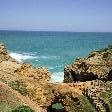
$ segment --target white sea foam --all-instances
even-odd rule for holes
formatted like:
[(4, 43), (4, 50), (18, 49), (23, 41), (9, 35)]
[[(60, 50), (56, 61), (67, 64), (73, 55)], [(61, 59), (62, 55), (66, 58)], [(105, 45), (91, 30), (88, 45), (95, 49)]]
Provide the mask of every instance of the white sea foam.
[(54, 69), (63, 67), (63, 65), (58, 65), (54, 67), (53, 66), (48, 68), (51, 70), (53, 70)]
[(52, 74), (51, 78), (51, 82), (54, 83), (59, 82), (63, 82), (64, 78), (64, 73), (62, 72), (56, 72)]
[(59, 59), (61, 57), (57, 56), (39, 56), (39, 58), (46, 59)]
[(30, 59), (34, 59), (38, 57), (36, 56), (31, 55), (28, 53), (19, 53), (13, 52), (9, 52), (9, 55), (13, 58), (20, 62), (22, 62), (24, 60)]
[(35, 61), (38, 61), (38, 59), (44, 59), (49, 60), (54, 59), (58, 59), (61, 57), (57, 56), (50, 56), (38, 55), (37, 57), (37, 53), (31, 53), (33, 54), (29, 53), (25, 53), (15, 52), (9, 52), (9, 55), (13, 58), (20, 62), (22, 62), (24, 60), (31, 59), (35, 59)]

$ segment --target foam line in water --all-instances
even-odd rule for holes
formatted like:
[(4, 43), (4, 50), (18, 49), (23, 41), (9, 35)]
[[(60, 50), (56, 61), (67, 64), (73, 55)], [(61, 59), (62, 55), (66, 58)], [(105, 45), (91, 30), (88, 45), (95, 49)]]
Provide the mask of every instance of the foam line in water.
[(46, 59), (59, 59), (61, 57), (59, 56), (39, 56), (39, 58)]
[(36, 61), (39, 59), (43, 59), (47, 60), (58, 59), (61, 57), (59, 56), (50, 56), (38, 55), (38, 54), (34, 52), (35, 53), (27, 53), (23, 52), (25, 53), (17, 52), (9, 52), (9, 55), (13, 58), (20, 62), (23, 60), (32, 59), (36, 59)]
[(48, 67), (51, 71), (52, 70), (58, 68), (60, 68), (64, 66), (65, 65), (55, 65), (57, 66), (52, 67), (54, 66)]

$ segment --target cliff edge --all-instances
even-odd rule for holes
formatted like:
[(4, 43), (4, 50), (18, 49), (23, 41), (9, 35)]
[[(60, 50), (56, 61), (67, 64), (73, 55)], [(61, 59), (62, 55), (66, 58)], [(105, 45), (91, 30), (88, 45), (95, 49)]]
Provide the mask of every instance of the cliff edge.
[(76, 59), (75, 62), (70, 65), (67, 65), (64, 69), (64, 82), (67, 83), (75, 82), (80, 81), (82, 82), (95, 80), (98, 79), (103, 80), (101, 81), (106, 81), (110, 80), (111, 82), (112, 78), (112, 46), (108, 46), (110, 47), (97, 51), (93, 52), (90, 53), (88, 57), (79, 59)]

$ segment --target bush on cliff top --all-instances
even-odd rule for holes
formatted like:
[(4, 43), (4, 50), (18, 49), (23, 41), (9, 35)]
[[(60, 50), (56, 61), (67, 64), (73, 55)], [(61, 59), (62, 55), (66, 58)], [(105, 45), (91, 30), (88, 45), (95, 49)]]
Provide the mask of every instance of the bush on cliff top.
[(25, 83), (24, 83), (21, 81), (12, 81), (9, 85), (12, 89), (16, 90), (24, 96), (26, 96), (28, 93)]

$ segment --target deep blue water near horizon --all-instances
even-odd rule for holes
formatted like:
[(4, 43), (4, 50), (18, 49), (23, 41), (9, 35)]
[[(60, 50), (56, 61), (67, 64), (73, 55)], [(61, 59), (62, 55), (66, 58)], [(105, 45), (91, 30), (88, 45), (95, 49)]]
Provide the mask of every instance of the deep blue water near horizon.
[(19, 61), (30, 63), (34, 66), (42, 66), (46, 67), (51, 71), (52, 75), (52, 81), (56, 82), (61, 81), (63, 80), (63, 76), (64, 66), (73, 62), (76, 58), (81, 57), (87, 56), (91, 51), (98, 50), (102, 48), (104, 48), (111, 44), (112, 46), (112, 33), (94, 32), (56, 32), (38, 31), (0, 31), (0, 42), (1, 42), (5, 43), (8, 50), (11, 56)]

